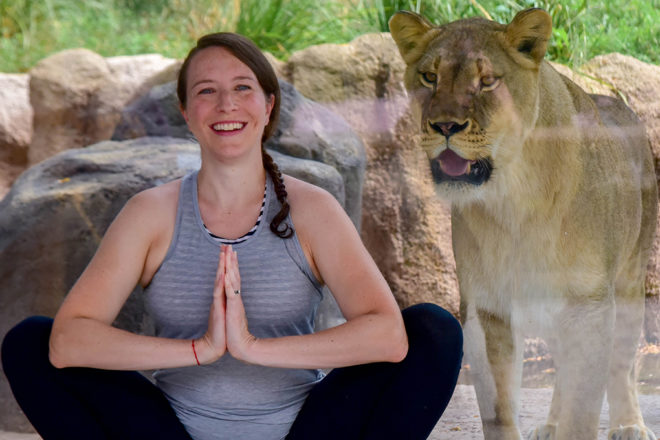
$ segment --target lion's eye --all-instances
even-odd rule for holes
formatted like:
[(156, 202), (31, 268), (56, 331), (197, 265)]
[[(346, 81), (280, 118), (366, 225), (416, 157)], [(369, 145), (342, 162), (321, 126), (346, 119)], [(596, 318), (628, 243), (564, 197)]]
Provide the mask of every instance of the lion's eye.
[(486, 76), (481, 78), (481, 87), (482, 91), (489, 91), (495, 89), (499, 84), (499, 78), (494, 76)]
[(437, 80), (437, 76), (435, 73), (429, 72), (420, 72), (422, 81), (425, 85), (432, 86), (434, 86)]

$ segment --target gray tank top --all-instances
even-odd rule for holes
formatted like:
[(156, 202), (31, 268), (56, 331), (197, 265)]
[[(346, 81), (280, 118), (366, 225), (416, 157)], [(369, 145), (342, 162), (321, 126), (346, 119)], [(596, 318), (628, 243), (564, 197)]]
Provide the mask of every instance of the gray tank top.
[[(245, 364), (227, 354), (211, 365), (157, 370), (154, 374), (157, 386), (164, 392), (185, 427), (195, 440), (222, 439), (263, 440), (284, 439), (310, 390), (323, 376), (320, 370), (274, 368)], [(272, 181), (268, 178), (263, 219), (252, 236), (232, 248), (237, 251), (242, 284), (242, 293), (250, 332), (259, 339), (312, 333), (315, 314), (322, 297), (322, 287), (313, 274), (296, 235), (289, 239), (281, 239), (270, 231), (269, 222), (280, 209)], [(197, 172), (193, 172), (182, 179), (173, 239), (163, 262), (144, 292), (146, 310), (154, 320), (156, 335), (161, 337), (189, 339), (201, 337), (206, 331), (220, 249), (220, 245), (206, 232), (200, 215), (197, 194)], [(286, 221), (293, 226), (290, 216)]]

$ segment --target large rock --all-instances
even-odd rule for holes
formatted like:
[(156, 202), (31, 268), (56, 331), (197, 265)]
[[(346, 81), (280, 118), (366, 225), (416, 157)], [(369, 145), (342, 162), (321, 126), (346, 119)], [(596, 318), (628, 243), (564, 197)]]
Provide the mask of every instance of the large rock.
[[(281, 94), (280, 120), (276, 131), (266, 144), (266, 147), (291, 156), (323, 162), (335, 168), (343, 177), (345, 189), (345, 209), (355, 224), (359, 228), (362, 199), (362, 187), (366, 159), (363, 145), (360, 139), (343, 119), (323, 106), (303, 97), (288, 83), (280, 80)], [(169, 136), (190, 139), (194, 138), (180, 112), (175, 81), (152, 88), (147, 94), (133, 102), (123, 110), (120, 121), (112, 137), (113, 141), (136, 138), (142, 136)]]
[(617, 95), (623, 98), (626, 102), (636, 113), (645, 124), (656, 162), (656, 173), (660, 176), (660, 66), (648, 64), (629, 56), (615, 53), (596, 57), (581, 67), (587, 74), (591, 75), (604, 84)]
[(158, 81), (171, 78), (172, 74), (166, 74), (164, 79), (160, 78), (159, 73), (172, 71), (177, 61), (164, 58), (159, 55), (145, 55), (133, 57), (118, 57), (106, 59), (91, 51), (84, 49), (72, 49), (57, 53), (40, 61), (30, 72), (30, 100), (34, 113), (34, 133), (28, 155), (30, 165), (35, 164), (65, 149), (83, 147), (110, 138), (119, 119), (121, 109), (137, 95), (142, 94)]
[(33, 112), (29, 100), (29, 76), (25, 74), (8, 74), (0, 73), (0, 125), (0, 199), (2, 199), (15, 179), (27, 165), (27, 154), (32, 135), (32, 126)]
[[(34, 314), (53, 316), (68, 291), (91, 258), (110, 222), (129, 197), (141, 190), (179, 177), (200, 166), (199, 149), (197, 144), (180, 139), (158, 137), (119, 142), (106, 141), (90, 147), (63, 152), (31, 168), (20, 177), (0, 205), (0, 340), (19, 320)], [(344, 181), (337, 170), (321, 162), (296, 158), (272, 151), (283, 171), (327, 189), (339, 200), (344, 200)], [(29, 425), (15, 404), (4, 376), (0, 374), (0, 430), (30, 430)], [(126, 303), (116, 322), (118, 327), (149, 334), (151, 326), (144, 313), (138, 288)], [(331, 325), (339, 320), (330, 297), (322, 306), (320, 326)]]
[(407, 116), (408, 106), (402, 77), (405, 67), (390, 34), (366, 34), (345, 45), (328, 44), (310, 47), (291, 55), (287, 65), (288, 80), (306, 97), (324, 104), (343, 116), (364, 141), (367, 151), (367, 167), (363, 195), (361, 236), (389, 284), (401, 307), (428, 300), (437, 303), (458, 314), (458, 291), (451, 242), (448, 207), (434, 197), (427, 164), (415, 142), (416, 131)]
[(332, 166), (342, 175), (346, 190), (345, 209), (359, 230), (361, 221), (363, 182), (366, 163), (365, 149), (361, 140), (342, 117), (330, 111), (325, 107), (304, 97), (289, 83), (280, 80), (281, 102), (279, 122), (276, 131), (266, 143), (266, 147), (291, 156), (322, 162)]
[(194, 139), (179, 109), (179, 103), (176, 93), (176, 82), (170, 82), (155, 86), (144, 95), (133, 101), (122, 110), (118, 123), (111, 137), (112, 140), (122, 140), (133, 139), (145, 136), (166, 136), (189, 139)]
[(574, 82), (589, 94), (598, 94), (610, 96), (617, 96), (615, 91), (609, 86), (580, 71), (574, 70), (567, 66), (558, 63), (550, 62), (551, 65), (560, 73), (567, 77)]
[(156, 85), (165, 83), (176, 79), (182, 61), (164, 57), (159, 54), (145, 54), (141, 55), (121, 56), (105, 58), (114, 80), (121, 86), (115, 92), (117, 95), (119, 105), (122, 107), (143, 95)]
[(42, 60), (30, 71), (30, 101), (34, 110), (34, 134), (29, 153), (29, 163), (33, 165), (67, 148), (83, 147), (109, 137), (115, 122), (107, 119), (114, 109), (111, 91), (119, 87), (113, 79), (109, 67), (103, 57), (86, 49), (72, 49), (58, 53)]

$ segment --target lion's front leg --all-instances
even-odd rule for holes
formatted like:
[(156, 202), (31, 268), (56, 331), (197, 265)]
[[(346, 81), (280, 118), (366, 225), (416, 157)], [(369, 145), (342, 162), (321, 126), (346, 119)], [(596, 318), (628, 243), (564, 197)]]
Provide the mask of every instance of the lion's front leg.
[(464, 328), (466, 344), (466, 358), (470, 364), (470, 378), (474, 384), (481, 415), (485, 440), (521, 440), (520, 432), (517, 426), (519, 394), (522, 366), (521, 350), (508, 320), (501, 319), (483, 310), (477, 311), (474, 306), (462, 308), (465, 318)]

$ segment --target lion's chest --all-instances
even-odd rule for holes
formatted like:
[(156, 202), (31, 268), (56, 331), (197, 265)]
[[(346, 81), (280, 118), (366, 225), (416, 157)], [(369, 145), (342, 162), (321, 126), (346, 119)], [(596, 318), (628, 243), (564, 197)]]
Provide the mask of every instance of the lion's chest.
[(546, 323), (551, 326), (552, 321), (565, 306), (567, 296), (575, 291), (575, 286), (579, 285), (587, 290), (592, 290), (603, 280), (602, 273), (595, 264), (591, 264), (588, 252), (571, 257), (571, 249), (579, 245), (580, 237), (572, 237), (573, 232), (563, 230), (561, 222), (550, 219), (518, 224), (516, 228), (498, 228), (493, 220), (487, 222), (482, 219), (475, 219), (457, 213), (453, 218), (453, 239), (460, 289), (463, 300), (474, 303), (478, 308), (488, 310), (501, 316), (513, 314), (514, 318), (521, 327)]

